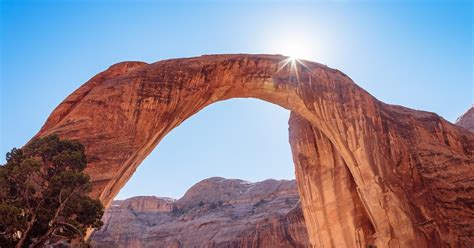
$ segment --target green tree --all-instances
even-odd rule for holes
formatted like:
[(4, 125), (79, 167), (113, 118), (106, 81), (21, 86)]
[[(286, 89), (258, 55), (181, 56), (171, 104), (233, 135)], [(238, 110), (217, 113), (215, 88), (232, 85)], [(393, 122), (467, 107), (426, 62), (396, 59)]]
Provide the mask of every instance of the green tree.
[(75, 141), (61, 140), (55, 134), (35, 139), (21, 149), (14, 148), (6, 156), (6, 164), (0, 167), (0, 247), (37, 247), (57, 241), (68, 240), (78, 240), (82, 241), (87, 229), (92, 228), (98, 228), (102, 225), (101, 218), (103, 211), (103, 205), (97, 200), (90, 198), (87, 194), (91, 191), (90, 177), (82, 172), (86, 166), (86, 158), (83, 145)]

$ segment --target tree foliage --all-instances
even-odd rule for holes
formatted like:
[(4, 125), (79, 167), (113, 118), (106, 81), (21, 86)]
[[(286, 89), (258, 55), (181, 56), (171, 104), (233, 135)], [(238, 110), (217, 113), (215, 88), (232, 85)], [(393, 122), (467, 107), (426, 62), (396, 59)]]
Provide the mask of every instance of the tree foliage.
[(59, 241), (68, 240), (82, 240), (88, 228), (98, 228), (102, 225), (101, 218), (103, 211), (103, 207), (100, 201), (90, 198), (87, 194), (91, 191), (90, 177), (82, 172), (86, 166), (86, 158), (83, 145), (75, 141), (61, 140), (55, 134), (41, 138), (35, 139), (21, 149), (14, 148), (6, 156), (6, 164), (0, 167), (0, 247), (39, 247)]

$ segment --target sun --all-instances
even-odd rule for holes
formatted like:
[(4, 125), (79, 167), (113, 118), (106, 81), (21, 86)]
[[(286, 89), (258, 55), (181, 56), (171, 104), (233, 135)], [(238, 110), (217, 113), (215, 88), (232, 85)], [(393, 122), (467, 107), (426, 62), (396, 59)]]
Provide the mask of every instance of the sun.
[(289, 70), (289, 80), (293, 80), (300, 81), (301, 74), (305, 68), (308, 68), (305, 62), (313, 59), (314, 55), (313, 50), (311, 45), (315, 43), (310, 40), (310, 37), (307, 32), (302, 32), (305, 31), (301, 29), (299, 33), (298, 30), (289, 30), (289, 32), (284, 32), (280, 33), (275, 39), (271, 39), (269, 43), (271, 49), (274, 53), (283, 55), (285, 57), (279, 64), (278, 71), (285, 70)]
[(289, 55), (288, 57), (288, 61), (289, 60), (293, 63), (297, 61), (298, 59), (298, 57), (293, 55)]
[(296, 65), (299, 64), (304, 65), (303, 60), (308, 59), (311, 55), (310, 49), (301, 42), (294, 41), (292, 42), (288, 41), (285, 43), (283, 43), (279, 50), (281, 54), (287, 58), (282, 61), (283, 66), (287, 66), (288, 65), (292, 67), (292, 69), (296, 69)]
[(300, 59), (305, 59), (308, 57), (308, 53), (302, 48), (298, 47), (288, 47), (286, 50), (288, 51), (283, 53), (283, 55), (288, 56), (288, 57), (291, 61), (302, 60)]
[(289, 59), (293, 61), (305, 59), (311, 59), (312, 55), (312, 51), (311, 48), (308, 43), (307, 40), (303, 39), (303, 37), (295, 36), (289, 36), (279, 41), (278, 48), (277, 48), (280, 52), (282, 54), (289, 57)]

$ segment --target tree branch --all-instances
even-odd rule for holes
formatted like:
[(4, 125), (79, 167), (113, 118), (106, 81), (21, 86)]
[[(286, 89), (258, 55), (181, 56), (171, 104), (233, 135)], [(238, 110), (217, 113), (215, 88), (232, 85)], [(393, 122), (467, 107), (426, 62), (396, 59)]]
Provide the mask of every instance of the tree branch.
[(56, 228), (57, 219), (59, 215), (66, 205), (66, 204), (72, 195), (76, 193), (77, 188), (76, 186), (73, 190), (66, 198), (63, 202), (60, 202), (60, 204), (57, 209), (49, 224), (50, 227), (46, 233), (38, 239), (39, 240), (32, 245), (34, 247), (38, 247), (46, 241), (46, 240)]
[(82, 240), (83, 238), (84, 240), (84, 237), (82, 233), (78, 228), (73, 225), (66, 222), (58, 222), (58, 224), (64, 225), (69, 227), (73, 229), (78, 233), (80, 234)]

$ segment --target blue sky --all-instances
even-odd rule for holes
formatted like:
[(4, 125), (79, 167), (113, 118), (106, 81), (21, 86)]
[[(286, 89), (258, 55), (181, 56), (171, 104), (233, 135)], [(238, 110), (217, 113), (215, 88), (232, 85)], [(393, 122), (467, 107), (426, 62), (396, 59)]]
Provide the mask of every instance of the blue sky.
[[(473, 3), (469, 1), (300, 1), (175, 1), (5, 1), (1, 2), (1, 114), (0, 153), (4, 154), (13, 147), (20, 147), (36, 133), (54, 108), (69, 94), (94, 75), (119, 61), (132, 60), (151, 62), (169, 58), (194, 56), (217, 53), (291, 53), (295, 48), (300, 56), (338, 69), (349, 75), (355, 82), (382, 101), (437, 113), (452, 122), (473, 103)], [(136, 195), (154, 195), (180, 197), (188, 187), (200, 180), (212, 176), (232, 177), (255, 181), (270, 178), (295, 178), (288, 141), (287, 126), (288, 112), (277, 106), (254, 99), (235, 99), (212, 105), (191, 118), (170, 133), (140, 167), (117, 198), (124, 198)]]

